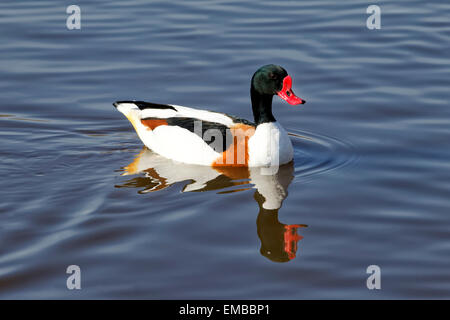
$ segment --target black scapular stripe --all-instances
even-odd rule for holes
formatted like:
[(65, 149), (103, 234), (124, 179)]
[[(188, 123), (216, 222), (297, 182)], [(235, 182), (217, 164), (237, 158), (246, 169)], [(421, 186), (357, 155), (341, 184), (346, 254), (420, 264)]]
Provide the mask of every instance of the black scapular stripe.
[(231, 115), (223, 113), (225, 115), (232, 119), (235, 124), (237, 124), (239, 123), (251, 126), (256, 127), (255, 123), (252, 122), (248, 120)]
[(177, 111), (173, 106), (165, 104), (161, 104), (153, 103), (142, 101), (118, 101), (114, 103), (114, 106), (116, 106), (123, 103), (131, 103), (137, 105), (140, 110), (149, 109), (170, 109), (176, 111)]

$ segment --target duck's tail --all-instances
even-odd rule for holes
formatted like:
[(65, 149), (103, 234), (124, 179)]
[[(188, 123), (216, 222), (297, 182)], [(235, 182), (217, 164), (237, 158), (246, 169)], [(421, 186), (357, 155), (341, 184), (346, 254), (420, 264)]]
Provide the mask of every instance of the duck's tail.
[(138, 133), (138, 129), (137, 124), (140, 120), (141, 118), (141, 111), (136, 104), (130, 101), (117, 101), (112, 104), (117, 108), (118, 112), (119, 111), (127, 117), (127, 118), (131, 123)]

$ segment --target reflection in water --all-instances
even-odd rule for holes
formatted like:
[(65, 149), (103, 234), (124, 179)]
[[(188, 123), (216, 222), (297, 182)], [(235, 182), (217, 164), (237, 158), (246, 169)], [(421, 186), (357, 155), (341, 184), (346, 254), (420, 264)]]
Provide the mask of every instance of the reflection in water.
[(282, 224), (278, 219), (278, 209), (265, 209), (262, 205), (264, 202), (264, 197), (256, 190), (255, 196), (260, 208), (257, 220), (257, 232), (261, 242), (261, 246), (260, 253), (264, 256), (275, 262), (286, 262), (295, 258), (297, 250), (297, 242), (303, 238), (303, 237), (297, 234), (297, 229), (300, 227), (306, 227), (306, 225), (301, 225), (297, 224), (291, 225)]
[(146, 193), (161, 190), (179, 182), (186, 182), (182, 192), (201, 192), (214, 190), (218, 193), (224, 193), (237, 192), (252, 189), (252, 184), (256, 191), (254, 197), (259, 207), (259, 213), (257, 219), (257, 232), (261, 242), (260, 254), (276, 262), (285, 262), (295, 258), (297, 251), (297, 242), (304, 237), (297, 234), (297, 229), (307, 225), (288, 225), (281, 223), (278, 219), (278, 211), (282, 205), (283, 200), (288, 196), (287, 189), (293, 178), (294, 167), (292, 162), (278, 168), (277, 172), (271, 175), (263, 174), (260, 168), (233, 168), (223, 167), (217, 168), (179, 163), (161, 156), (144, 147), (131, 164), (125, 167), (123, 175), (129, 175), (144, 174), (133, 178), (120, 185), (115, 186), (119, 188), (124, 187), (140, 188), (139, 193)]

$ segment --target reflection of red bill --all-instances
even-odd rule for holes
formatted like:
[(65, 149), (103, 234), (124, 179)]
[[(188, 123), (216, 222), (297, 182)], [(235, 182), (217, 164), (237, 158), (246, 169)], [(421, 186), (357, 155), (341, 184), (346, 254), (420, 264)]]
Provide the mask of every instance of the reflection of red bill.
[(288, 74), (283, 80), (283, 88), (277, 93), (282, 99), (286, 101), (290, 104), (292, 105), (305, 104), (306, 102), (307, 101), (303, 100), (295, 95), (292, 90), (292, 79)]
[(285, 230), (284, 235), (284, 250), (288, 255), (289, 260), (291, 260), (295, 258), (297, 250), (297, 242), (302, 239), (303, 239), (303, 237), (297, 234), (297, 228), (301, 227), (301, 225), (297, 225), (293, 224), (295, 225), (286, 225), (284, 226)]

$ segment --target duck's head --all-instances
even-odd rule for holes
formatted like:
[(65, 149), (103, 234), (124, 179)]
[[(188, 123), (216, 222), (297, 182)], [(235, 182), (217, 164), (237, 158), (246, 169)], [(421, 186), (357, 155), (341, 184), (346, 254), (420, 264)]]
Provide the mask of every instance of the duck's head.
[(251, 81), (251, 94), (253, 111), (256, 123), (258, 124), (266, 122), (275, 121), (273, 117), (271, 109), (273, 96), (277, 95), (291, 105), (305, 104), (306, 101), (296, 96), (292, 89), (292, 78), (288, 74), (286, 70), (280, 66), (271, 64), (259, 68), (254, 74)]
[(292, 88), (292, 78), (288, 74), (285, 69), (280, 66), (271, 64), (270, 65), (266, 65), (257, 70), (253, 76), (252, 81), (252, 88), (258, 93), (264, 95), (277, 95), (290, 104), (295, 105), (304, 104), (306, 101), (298, 97), (293, 93)]

